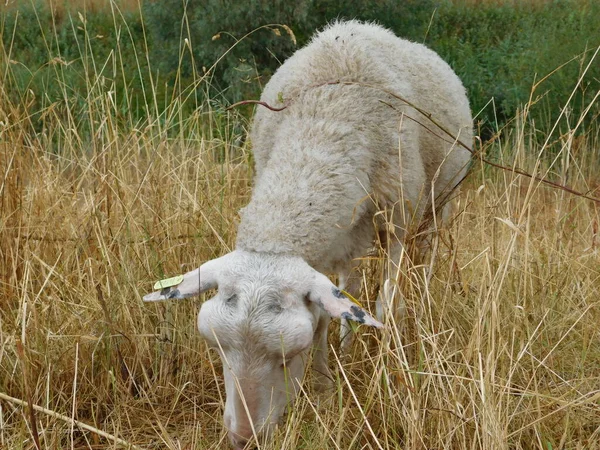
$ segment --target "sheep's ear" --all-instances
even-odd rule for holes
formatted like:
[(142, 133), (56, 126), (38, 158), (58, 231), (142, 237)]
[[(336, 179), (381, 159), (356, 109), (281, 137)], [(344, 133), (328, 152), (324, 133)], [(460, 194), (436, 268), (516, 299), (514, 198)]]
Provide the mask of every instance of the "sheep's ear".
[(185, 274), (182, 281), (176, 285), (163, 288), (162, 290), (154, 292), (143, 297), (143, 301), (158, 301), (172, 299), (182, 299), (198, 295), (210, 289), (216, 288), (218, 285), (219, 276), (225, 266), (227, 265), (230, 254), (207, 262), (200, 266), (199, 268)]
[(315, 271), (314, 281), (307, 296), (309, 300), (320, 305), (331, 317), (338, 318), (342, 318), (378, 328), (382, 328), (383, 324), (378, 321), (371, 316), (362, 308), (351, 301), (324, 275)]

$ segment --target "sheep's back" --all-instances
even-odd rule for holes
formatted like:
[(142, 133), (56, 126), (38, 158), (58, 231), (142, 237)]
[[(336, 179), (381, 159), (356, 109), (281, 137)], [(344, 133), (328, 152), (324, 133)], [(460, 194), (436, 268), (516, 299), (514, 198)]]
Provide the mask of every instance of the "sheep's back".
[[(421, 114), (386, 93), (390, 92), (408, 100), (423, 110), (431, 113), (437, 122), (453, 135), (460, 135), (461, 141), (470, 146), (472, 137), (470, 108), (464, 87), (452, 69), (434, 52), (422, 45), (401, 39), (389, 31), (376, 25), (351, 21), (333, 24), (314, 37), (309, 45), (298, 51), (283, 64), (265, 87), (261, 100), (275, 106), (288, 105), (288, 109), (281, 112), (257, 109), (252, 138), (254, 145), (258, 174), (277, 145), (275, 137), (282, 121), (289, 113), (304, 116), (328, 115), (351, 124), (360, 123), (362, 129), (370, 125), (373, 129), (394, 134), (403, 113), (420, 123), (418, 133), (422, 142), (419, 148), (429, 181), (446, 155), (449, 146), (443, 142), (452, 139), (430, 122)], [(337, 101), (330, 101), (305, 102), (311, 91), (327, 85), (338, 97)], [(458, 166), (464, 166), (471, 155), (464, 149), (458, 148), (449, 172), (456, 172)], [(379, 155), (397, 157), (398, 145), (390, 145), (386, 150), (377, 149)], [(337, 82), (361, 84), (361, 95), (348, 94), (349, 86)], [(390, 137), (397, 144), (398, 135)], [(405, 121), (407, 131), (412, 126)]]
[[(328, 155), (331, 170), (335, 171), (337, 165), (350, 166), (362, 189), (350, 189), (345, 197), (341, 195), (336, 207), (340, 210), (353, 208), (367, 194), (378, 203), (377, 208), (396, 205), (401, 196), (411, 204), (423, 203), (432, 180), (436, 176), (436, 194), (453, 185), (464, 175), (470, 155), (468, 151), (452, 144), (454, 140), (401, 98), (431, 114), (440, 126), (470, 146), (472, 138), (470, 110), (464, 87), (449, 66), (436, 54), (422, 45), (403, 40), (379, 26), (352, 21), (332, 24), (286, 61), (265, 86), (261, 100), (275, 107), (287, 106), (279, 113), (258, 106), (252, 130), (252, 138), (256, 167), (257, 187), (265, 172), (280, 170), (282, 164), (292, 164), (298, 151), (297, 141), (305, 141), (304, 170), (311, 170), (311, 151), (315, 170), (320, 170), (322, 148), (311, 143), (318, 141), (320, 129), (338, 130), (340, 137), (332, 138), (335, 133), (324, 133), (320, 142), (334, 142), (327, 151), (336, 154)], [(307, 196), (302, 186), (287, 185), (280, 187), (291, 195)], [(312, 231), (325, 235), (321, 242), (327, 241), (327, 233), (340, 233), (324, 230), (321, 223), (321, 228)], [(253, 203), (260, 202), (261, 189), (254, 189)], [(352, 241), (354, 230), (347, 226), (347, 241)], [(362, 213), (367, 215), (377, 209), (362, 207)], [(361, 253), (359, 249), (348, 248), (347, 255)], [(276, 156), (277, 164), (268, 164)], [(354, 210), (352, 220), (359, 221)], [(364, 221), (370, 223), (372, 218), (366, 217)]]

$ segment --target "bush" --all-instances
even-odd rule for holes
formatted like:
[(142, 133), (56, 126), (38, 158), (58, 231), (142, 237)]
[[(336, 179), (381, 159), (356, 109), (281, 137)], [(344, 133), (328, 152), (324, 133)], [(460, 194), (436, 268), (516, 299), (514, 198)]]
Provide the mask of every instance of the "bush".
[[(293, 43), (285, 33), (280, 36), (268, 29), (259, 30), (231, 49), (235, 41), (261, 25), (272, 23), (290, 24), (298, 39), (298, 46), (304, 45), (314, 30), (337, 18), (343, 19), (356, 18), (376, 21), (393, 30), (399, 35), (418, 42), (424, 41), (450, 63), (466, 85), (474, 113), (482, 111), (479, 120), (486, 136), (514, 116), (517, 110), (529, 101), (533, 84), (545, 77), (567, 61), (574, 60), (540, 83), (532, 97), (538, 104), (530, 116), (537, 126), (547, 128), (555, 122), (575, 86), (582, 69), (589, 62), (591, 51), (600, 44), (600, 4), (594, 1), (562, 0), (538, 4), (523, 3), (518, 6), (492, 2), (474, 5), (428, 0), (353, 2), (342, 2), (338, 0), (303, 0), (293, 5), (284, 1), (239, 3), (232, 0), (189, 0), (185, 12), (182, 0), (168, 0), (146, 3), (145, 15), (154, 41), (166, 44), (154, 47), (154, 53), (166, 78), (173, 80), (178, 69), (183, 79), (190, 79), (193, 69), (200, 72), (228, 52), (215, 68), (212, 77), (212, 93), (229, 102), (258, 97), (261, 87), (281, 62), (295, 50)], [(591, 67), (571, 106), (573, 115), (577, 117), (598, 89), (600, 62)], [(193, 43), (193, 54), (186, 53), (182, 43), (185, 36)]]
[[(500, 126), (515, 115), (516, 111), (529, 101), (533, 84), (548, 76), (537, 88), (533, 94), (533, 100), (540, 103), (532, 110), (530, 117), (538, 127), (548, 128), (558, 119), (561, 109), (567, 102), (583, 69), (590, 61), (592, 51), (600, 45), (600, 4), (590, 1), (560, 0), (537, 5), (525, 4), (518, 7), (490, 2), (480, 6), (444, 4), (438, 12), (429, 33), (427, 43), (452, 65), (468, 89), (473, 111), (478, 112), (493, 99), (496, 107), (495, 112), (491, 105), (486, 107), (481, 117), (484, 126), (495, 128), (496, 117)], [(570, 104), (574, 116), (578, 117), (600, 87), (600, 60), (596, 59), (579, 88), (574, 102)], [(551, 75), (558, 67), (573, 60)]]
[[(6, 57), (3, 62), (11, 67), (5, 81), (11, 100), (16, 104), (27, 102), (30, 111), (39, 111), (51, 105), (54, 112), (67, 115), (69, 110), (75, 117), (86, 117), (100, 92), (113, 91), (114, 107), (119, 116), (130, 118), (142, 116), (146, 112), (147, 104), (142, 93), (148, 72), (145, 66), (144, 43), (140, 16), (133, 11), (114, 16), (108, 11), (100, 11), (93, 14), (67, 14), (50, 10), (47, 2), (38, 1), (10, 9), (2, 15), (2, 38), (0, 50)], [(37, 131), (43, 129), (43, 117), (35, 113), (30, 119)]]
[[(201, 74), (219, 60), (210, 75), (212, 82), (211, 94), (230, 102), (258, 96), (260, 89), (279, 65), (299, 47), (305, 44), (316, 29), (337, 18), (359, 18), (365, 20), (374, 20), (394, 29), (401, 28), (406, 36), (424, 32), (433, 4), (431, 0), (410, 0), (403, 2), (392, 0), (378, 0), (371, 2), (341, 2), (337, 0), (303, 0), (292, 2), (283, 0), (239, 2), (235, 0), (162, 0), (145, 3), (144, 14), (153, 42), (162, 44), (154, 46), (153, 54), (164, 77), (169, 80), (183, 79), (192, 80), (194, 71)], [(294, 31), (293, 39), (284, 29), (276, 27), (257, 29), (268, 24), (288, 24)], [(185, 41), (186, 37), (191, 44), (192, 54), (186, 49)], [(248, 33), (253, 33), (241, 41)]]
[[(38, 110), (49, 103), (83, 112), (95, 97), (93, 89), (114, 89), (116, 108), (129, 121), (163, 114), (177, 98), (179, 111), (187, 114), (212, 99), (221, 104), (258, 96), (262, 87), (282, 61), (307, 42), (314, 31), (332, 20), (357, 18), (379, 22), (403, 37), (427, 44), (449, 62), (467, 87), (474, 113), (482, 111), (479, 120), (486, 136), (513, 117), (517, 110), (529, 101), (533, 83), (542, 80), (532, 97), (536, 104), (529, 117), (537, 127), (547, 129), (555, 122), (595, 49), (600, 45), (600, 3), (592, 0), (557, 0), (533, 4), (522, 2), (515, 6), (490, 1), (476, 5), (453, 3), (447, 0), (374, 0), (370, 2), (343, 2), (339, 0), (260, 1), (238, 2), (234, 0), (147, 0), (143, 6), (143, 18), (135, 11), (113, 15), (110, 9), (100, 9), (84, 17), (74, 13), (53, 14), (44, 2), (20, 4), (2, 13), (2, 62), (11, 66), (7, 89), (16, 102), (34, 102)], [(600, 88), (600, 60), (595, 60), (569, 106), (571, 116), (578, 117)], [(267, 24), (290, 25), (297, 43), (283, 28)], [(598, 115), (597, 104), (588, 115), (588, 122)], [(38, 130), (41, 126), (38, 118), (33, 117)]]
[[(278, 27), (256, 29), (268, 24), (285, 24), (305, 22), (309, 3), (301, 1), (296, 3), (282, 0), (241, 2), (233, 0), (208, 0), (183, 2), (179, 0), (162, 0), (145, 3), (144, 13), (153, 43), (162, 43), (154, 46), (152, 53), (164, 78), (171, 81), (182, 79), (184, 84), (194, 79), (194, 72), (210, 77), (212, 88), (209, 94), (233, 101), (255, 96), (262, 77), (270, 75), (280, 62), (292, 53), (295, 47), (292, 39), (286, 32)], [(253, 35), (240, 41), (249, 32)], [(189, 47), (184, 43), (187, 38)], [(206, 73), (217, 62), (210, 72)]]

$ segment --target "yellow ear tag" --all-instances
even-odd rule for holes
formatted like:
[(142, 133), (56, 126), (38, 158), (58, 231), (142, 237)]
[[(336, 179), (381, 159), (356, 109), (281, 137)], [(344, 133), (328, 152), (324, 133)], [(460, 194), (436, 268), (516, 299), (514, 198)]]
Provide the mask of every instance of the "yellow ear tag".
[(341, 290), (341, 291), (347, 298), (358, 306), (362, 308), (362, 304), (355, 298), (347, 292), (343, 290)]
[(183, 275), (180, 275), (166, 279), (161, 280), (156, 282), (153, 287), (153, 288), (157, 290), (161, 290), (165, 288), (171, 287), (179, 284), (183, 281), (184, 277)]
[[(355, 298), (347, 292), (343, 290), (340, 291), (351, 301), (358, 306), (362, 308), (362, 306), (360, 302)], [(355, 321), (349, 320), (348, 322), (354, 333), (358, 331), (359, 324)]]

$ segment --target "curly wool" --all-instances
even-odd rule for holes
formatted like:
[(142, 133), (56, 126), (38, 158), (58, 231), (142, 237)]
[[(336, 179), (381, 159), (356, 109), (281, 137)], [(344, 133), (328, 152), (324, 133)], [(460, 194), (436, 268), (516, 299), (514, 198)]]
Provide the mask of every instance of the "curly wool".
[(472, 143), (472, 118), (465, 89), (453, 70), (435, 53), (422, 45), (401, 39), (378, 25), (351, 21), (332, 24), (286, 61), (266, 85), (261, 100), (273, 106), (289, 106), (279, 113), (259, 107), (254, 120), (252, 137), (256, 166), (256, 179), (251, 201), (242, 211), (237, 240), (237, 249), (262, 253), (299, 256), (318, 271), (328, 273), (339, 272), (351, 259), (364, 255), (375, 238), (374, 214), (381, 209), (395, 210), (393, 218), (397, 236), (402, 239), (410, 223), (418, 222), (431, 204), (430, 200), (453, 188), (466, 173), (470, 152), (458, 146), (411, 106), (388, 93), (393, 93), (432, 115), (436, 122), (465, 143)]

